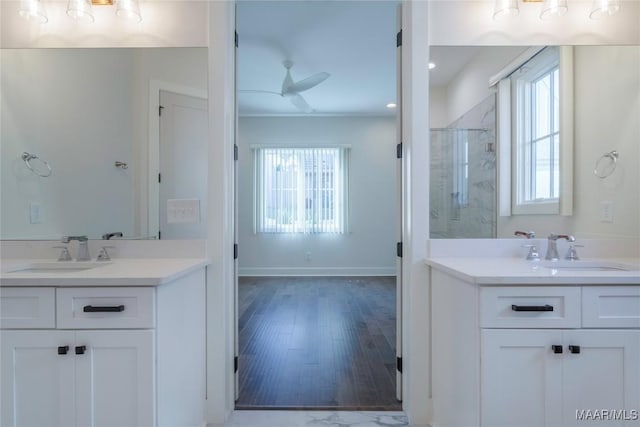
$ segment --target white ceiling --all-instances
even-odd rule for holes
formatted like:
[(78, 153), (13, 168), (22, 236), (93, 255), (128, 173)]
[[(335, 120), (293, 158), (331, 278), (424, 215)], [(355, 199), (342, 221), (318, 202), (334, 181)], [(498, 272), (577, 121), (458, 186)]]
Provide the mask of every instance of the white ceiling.
[[(396, 1), (307, 1), (240, 1), (237, 5), (237, 27), (239, 42), (237, 63), (239, 112), (241, 116), (260, 115), (379, 115), (394, 114), (385, 106), (396, 99)], [(319, 72), (329, 72), (330, 78), (301, 94), (315, 111), (307, 114), (299, 112), (289, 100), (276, 94), (241, 92), (245, 90), (263, 90), (280, 92), (285, 73), (282, 62), (287, 59), (295, 62), (290, 72), (295, 82)]]

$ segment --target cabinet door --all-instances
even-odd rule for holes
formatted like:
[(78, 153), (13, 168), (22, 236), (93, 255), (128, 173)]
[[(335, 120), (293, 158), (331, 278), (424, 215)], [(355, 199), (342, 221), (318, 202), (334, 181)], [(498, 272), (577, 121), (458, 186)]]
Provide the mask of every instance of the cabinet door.
[(481, 426), (486, 427), (536, 427), (551, 426), (556, 427), (561, 424), (562, 354), (553, 354), (552, 345), (562, 345), (562, 332), (552, 330), (492, 330), (486, 329), (482, 331), (481, 402)]
[[(67, 427), (74, 425), (74, 386), (74, 358), (72, 353), (74, 337), (74, 332), (50, 331), (0, 331), (0, 362), (1, 425), (5, 427), (13, 426), (26, 427), (58, 426)], [(69, 346), (68, 354), (59, 354), (59, 347)]]
[[(581, 330), (579, 331), (565, 331), (564, 341), (566, 345), (580, 346), (579, 352), (566, 354), (563, 367), (564, 385), (563, 399), (564, 403), (563, 417), (565, 426), (583, 426), (587, 423), (591, 426), (640, 426), (640, 420), (634, 418), (632, 410), (640, 410), (640, 331), (606, 330)], [(620, 410), (617, 414), (605, 416), (621, 417), (617, 419), (598, 419), (604, 415), (601, 411)], [(580, 411), (584, 417), (589, 417), (589, 409), (593, 418), (585, 418), (590, 421), (579, 420), (576, 411)]]
[(119, 330), (117, 331), (96, 331), (76, 332), (76, 346), (85, 346), (84, 354), (74, 354), (76, 361), (76, 406), (78, 427), (149, 427), (154, 425), (155, 419), (154, 391), (155, 373), (154, 330)]

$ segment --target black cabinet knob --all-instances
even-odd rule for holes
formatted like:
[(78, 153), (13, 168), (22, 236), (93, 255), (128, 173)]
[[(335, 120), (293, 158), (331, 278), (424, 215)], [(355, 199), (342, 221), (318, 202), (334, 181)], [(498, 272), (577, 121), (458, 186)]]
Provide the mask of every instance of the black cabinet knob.
[(563, 349), (562, 345), (552, 345), (551, 347), (554, 354), (561, 354), (563, 353)]
[(580, 346), (573, 345), (569, 345), (568, 348), (570, 352), (570, 353), (575, 354), (580, 354), (581, 350)]
[(77, 355), (81, 355), (85, 354), (86, 350), (86, 346), (82, 345), (83, 346), (76, 346), (75, 349), (75, 354)]
[(65, 355), (67, 354), (69, 350), (69, 346), (68, 345), (66, 346), (59, 346), (58, 349), (58, 355)]

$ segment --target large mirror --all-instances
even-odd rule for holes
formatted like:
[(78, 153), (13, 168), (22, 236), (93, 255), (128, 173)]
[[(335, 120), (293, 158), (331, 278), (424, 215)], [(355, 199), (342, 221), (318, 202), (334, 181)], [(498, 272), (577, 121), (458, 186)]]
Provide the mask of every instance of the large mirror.
[[(640, 238), (640, 177), (638, 165), (640, 152), (640, 46), (574, 46), (570, 48), (572, 59), (571, 86), (572, 100), (559, 98), (559, 105), (572, 103), (573, 124), (567, 133), (573, 133), (573, 145), (567, 156), (571, 156), (573, 168), (564, 179), (572, 188), (571, 210), (548, 213), (519, 213), (512, 203), (516, 170), (522, 164), (515, 159), (513, 133), (504, 133), (504, 123), (514, 121), (503, 113), (505, 100), (496, 86), (490, 87), (489, 80), (502, 72), (517, 69), (518, 58), (528, 57), (525, 52), (535, 50), (528, 47), (466, 47), (434, 46), (429, 49), (435, 67), (430, 72), (431, 181), (430, 186), (430, 229), (432, 238), (492, 238), (512, 237), (516, 230), (535, 231), (539, 238), (551, 232), (571, 233), (580, 238)], [(560, 90), (560, 94), (566, 98), (567, 91)], [(523, 73), (533, 67), (525, 65)]]
[(154, 48), (104, 49), (5, 49), (1, 51), (1, 217), (0, 238), (5, 239), (58, 239), (63, 235), (87, 235), (93, 239), (112, 236), (126, 238), (205, 238), (203, 221), (206, 207), (207, 48)]

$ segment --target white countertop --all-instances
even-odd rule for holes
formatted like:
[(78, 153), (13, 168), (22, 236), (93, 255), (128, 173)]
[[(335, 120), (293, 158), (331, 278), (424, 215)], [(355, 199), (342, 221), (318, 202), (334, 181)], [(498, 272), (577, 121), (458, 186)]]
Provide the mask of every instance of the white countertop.
[[(0, 286), (81, 286), (85, 287), (98, 286), (157, 286), (171, 281), (210, 264), (210, 260), (201, 258), (158, 258), (154, 259), (140, 258), (122, 259), (116, 258), (109, 262), (106, 262), (98, 267), (80, 271), (62, 272), (7, 272), (28, 264), (41, 263), (52, 263), (51, 259), (44, 260), (34, 259), (2, 259), (2, 271), (0, 275)], [(69, 261), (64, 264), (70, 266), (81, 266), (83, 262)]]
[[(468, 257), (457, 257), (445, 258), (426, 258), (425, 263), (431, 267), (445, 272), (462, 280), (480, 285), (619, 285), (640, 284), (640, 260), (633, 258), (614, 258), (582, 259), (576, 262), (576, 265), (584, 265), (591, 262), (596, 263), (605, 263), (610, 265), (621, 264), (635, 269), (631, 271), (607, 270), (601, 271), (559, 268), (555, 269), (542, 266), (549, 265), (549, 261), (529, 261), (519, 258), (498, 257), (494, 258)], [(560, 261), (562, 266), (572, 261)]]

